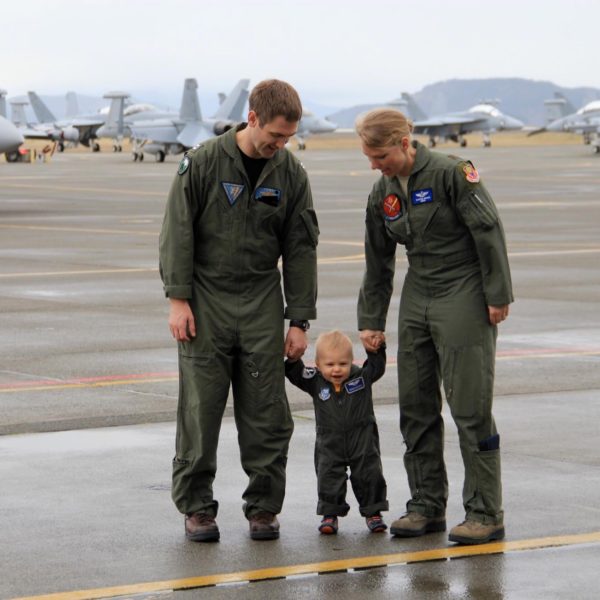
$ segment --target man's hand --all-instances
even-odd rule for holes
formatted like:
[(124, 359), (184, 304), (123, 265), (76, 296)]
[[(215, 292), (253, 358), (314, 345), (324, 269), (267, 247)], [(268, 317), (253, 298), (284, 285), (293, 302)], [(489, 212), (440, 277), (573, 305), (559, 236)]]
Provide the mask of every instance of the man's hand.
[(503, 321), (508, 317), (509, 311), (509, 305), (495, 306), (488, 306), (488, 312), (489, 320), (492, 325), (496, 325)]
[(371, 352), (375, 352), (380, 348), (381, 344), (385, 342), (385, 335), (383, 331), (373, 330), (362, 330), (359, 337), (366, 351)]
[(285, 341), (284, 350), (284, 354), (290, 361), (296, 361), (304, 355), (308, 344), (306, 333), (301, 329), (297, 327), (289, 327)]
[(196, 329), (194, 317), (188, 301), (184, 299), (169, 298), (170, 304), (170, 308), (168, 324), (172, 335), (177, 341), (189, 341), (196, 336)]

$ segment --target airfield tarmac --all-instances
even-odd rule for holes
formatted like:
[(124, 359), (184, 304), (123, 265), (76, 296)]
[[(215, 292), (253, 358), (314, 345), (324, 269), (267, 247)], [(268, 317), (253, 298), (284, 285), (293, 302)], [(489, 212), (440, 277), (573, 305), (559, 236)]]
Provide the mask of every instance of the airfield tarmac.
[[(296, 427), (290, 450), (288, 495), (281, 518), (282, 532), (278, 542), (251, 542), (240, 506), (245, 477), (239, 465), (234, 420), (225, 418), (219, 452), (220, 469), (215, 488), (220, 502), (221, 543), (205, 546), (184, 541), (182, 519), (170, 502), (169, 487), (177, 388), (176, 351), (166, 324), (167, 308), (157, 270), (157, 240), (165, 199), (179, 158), (169, 156), (164, 164), (132, 162), (128, 154), (64, 152), (48, 163), (0, 164), (0, 346), (0, 430), (1, 530), (0, 599), (58, 593), (57, 598), (139, 597), (282, 598), (393, 598), (597, 598), (600, 539), (600, 395), (600, 286), (598, 225), (600, 221), (600, 158), (583, 144), (513, 145), (494, 141), (493, 148), (444, 146), (441, 150), (471, 158), (497, 203), (506, 230), (516, 301), (499, 331), (495, 415), (502, 438), (507, 541), (475, 548), (449, 546), (445, 533), (406, 541), (368, 534), (350, 494), (351, 514), (341, 521), (339, 536), (326, 538), (317, 534), (316, 485), (312, 464), (313, 420), (308, 397), (288, 386)], [(321, 331), (341, 327), (353, 337), (357, 361), (364, 358), (355, 330), (356, 297), (363, 270), (362, 242), (365, 199), (376, 176), (351, 138), (322, 136), (300, 154), (309, 174), (320, 224), (318, 317), (309, 332), (312, 341)], [(387, 521), (401, 514), (407, 495), (395, 393), (396, 319), (399, 299), (395, 292), (388, 320), (389, 371), (374, 388), (391, 509)], [(460, 497), (462, 470), (454, 427), (447, 417), (447, 457), (451, 489), (448, 527), (462, 520)], [(398, 292), (407, 264), (399, 248), (396, 282)]]

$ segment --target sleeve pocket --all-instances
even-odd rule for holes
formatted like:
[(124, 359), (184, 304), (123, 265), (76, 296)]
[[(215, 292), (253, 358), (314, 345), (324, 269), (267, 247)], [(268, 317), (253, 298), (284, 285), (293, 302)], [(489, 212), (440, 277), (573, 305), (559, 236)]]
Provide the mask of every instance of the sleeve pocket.
[(309, 235), (311, 241), (314, 247), (316, 247), (318, 243), (318, 239), (320, 231), (319, 230), (317, 218), (315, 211), (311, 207), (303, 211), (300, 215)]

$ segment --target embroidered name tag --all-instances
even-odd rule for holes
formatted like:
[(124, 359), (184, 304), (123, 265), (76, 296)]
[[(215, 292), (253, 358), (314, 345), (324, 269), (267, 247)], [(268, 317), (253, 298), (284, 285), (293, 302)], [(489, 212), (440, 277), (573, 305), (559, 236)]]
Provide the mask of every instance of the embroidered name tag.
[(278, 206), (280, 199), (281, 195), (281, 191), (275, 188), (259, 187), (256, 191), (254, 196), (255, 200), (265, 203), (272, 206)]
[(348, 394), (352, 394), (365, 388), (364, 378), (360, 377), (349, 381), (344, 386)]
[(416, 190), (411, 193), (411, 199), (412, 205), (418, 205), (431, 202), (433, 201), (433, 195), (432, 188), (429, 188), (421, 190)]
[(232, 183), (222, 182), (222, 185), (226, 193), (229, 202), (231, 206), (233, 206), (244, 189), (244, 184), (236, 184)]

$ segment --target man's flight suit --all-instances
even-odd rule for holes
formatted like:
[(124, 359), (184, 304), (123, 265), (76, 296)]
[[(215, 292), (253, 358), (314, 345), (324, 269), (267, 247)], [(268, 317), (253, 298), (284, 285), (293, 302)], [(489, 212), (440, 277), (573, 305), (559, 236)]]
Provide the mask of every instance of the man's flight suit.
[(372, 384), (384, 375), (386, 363), (386, 349), (382, 348), (376, 353), (368, 353), (368, 358), (361, 367), (353, 365), (348, 379), (343, 383), (339, 393), (332, 383), (325, 380), (318, 369), (305, 366), (302, 360), (294, 362), (286, 361), (285, 366), (286, 377), (296, 386), (311, 395), (315, 409), (316, 435), (314, 459), (318, 482), (318, 499), (317, 514), (345, 516), (350, 508), (346, 501), (347, 467), (350, 467), (350, 480), (359, 505), (360, 514), (367, 518), (389, 509), (387, 498), (387, 485), (383, 475), (378, 431), (373, 407)]
[[(287, 452), (293, 426), (284, 384), (284, 318), (303, 320), (316, 318), (316, 249), (319, 232), (308, 179), (300, 162), (287, 150), (280, 150), (266, 163), (254, 189), (251, 188), (236, 141), (235, 129), (186, 153), (170, 191), (160, 238), (160, 272), (167, 297), (188, 299), (196, 322), (196, 336), (192, 341), (178, 343), (180, 382), (172, 492), (173, 501), (182, 513), (201, 512), (216, 516), (218, 504), (213, 498), (212, 484), (216, 473), (216, 454), (222, 418), (231, 384), (242, 466), (250, 480), (243, 496), (246, 517), (261, 511), (279, 513), (284, 499)], [(285, 309), (278, 261), (281, 257)]]
[(405, 245), (409, 266), (402, 290), (398, 328), (398, 367), (401, 431), (406, 445), (405, 462), (412, 497), (406, 509), (431, 517), (444, 516), (448, 492), (447, 478), (443, 457), (443, 429), (440, 383), (443, 379), (445, 395), (458, 430), (465, 471), (463, 502), (468, 519), (490, 524), (501, 524), (503, 520), (501, 493), (499, 440), (491, 410), (492, 404), (497, 328), (489, 323), (487, 306), (502, 306), (514, 301), (503, 229), (495, 205), (471, 163), (430, 151), (418, 142), (413, 142), (416, 148), (415, 162), (408, 181), (408, 198), (397, 178), (381, 177), (376, 183), (369, 198), (366, 217), (366, 269), (358, 305), (358, 329), (384, 330), (392, 290), (397, 243)]

